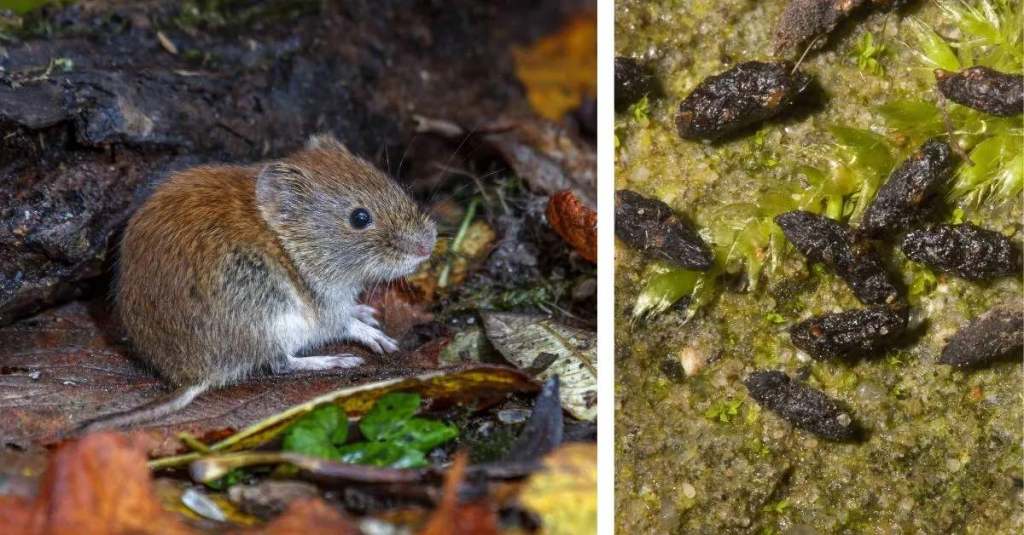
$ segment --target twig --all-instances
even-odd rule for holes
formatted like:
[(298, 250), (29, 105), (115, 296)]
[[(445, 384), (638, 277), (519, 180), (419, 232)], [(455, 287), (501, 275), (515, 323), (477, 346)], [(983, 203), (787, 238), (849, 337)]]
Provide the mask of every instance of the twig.
[(460, 247), (465, 238), (469, 227), (472, 221), (475, 217), (477, 207), (479, 203), (479, 198), (473, 198), (468, 206), (464, 217), (449, 250), (449, 257), (438, 278), (438, 287), (442, 288), (446, 288), (448, 284), (450, 273), (452, 268), (454, 255), (458, 253)]
[(191, 434), (186, 432), (182, 432), (178, 434), (178, 438), (188, 447), (195, 452), (204, 453), (210, 453), (209, 447)]

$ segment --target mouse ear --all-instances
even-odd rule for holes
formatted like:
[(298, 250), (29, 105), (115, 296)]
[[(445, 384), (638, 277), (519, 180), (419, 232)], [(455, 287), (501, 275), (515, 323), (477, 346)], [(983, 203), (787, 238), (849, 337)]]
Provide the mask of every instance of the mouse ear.
[(296, 210), (305, 204), (304, 200), (310, 196), (310, 182), (304, 170), (294, 165), (280, 162), (273, 162), (264, 166), (257, 177), (256, 186), (256, 201), (264, 215), (272, 225), (281, 220), (287, 219), (289, 214), (295, 214)]
[(349, 152), (347, 148), (330, 133), (319, 133), (309, 137), (306, 144), (306, 149), (317, 149), (322, 148), (336, 150), (347, 153)]

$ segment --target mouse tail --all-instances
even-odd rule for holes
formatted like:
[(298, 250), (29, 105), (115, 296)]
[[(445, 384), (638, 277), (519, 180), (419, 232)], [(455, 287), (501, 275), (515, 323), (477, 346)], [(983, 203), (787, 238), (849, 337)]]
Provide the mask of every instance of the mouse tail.
[(149, 422), (180, 410), (191, 403), (197, 396), (210, 388), (208, 382), (203, 384), (181, 388), (168, 395), (133, 409), (121, 412), (110, 414), (87, 420), (76, 426), (73, 432), (75, 435), (104, 430), (125, 428), (142, 423)]

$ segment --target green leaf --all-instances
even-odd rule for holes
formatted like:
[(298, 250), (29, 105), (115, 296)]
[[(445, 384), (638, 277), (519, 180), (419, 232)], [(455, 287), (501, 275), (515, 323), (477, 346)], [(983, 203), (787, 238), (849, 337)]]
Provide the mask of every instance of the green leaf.
[(348, 421), (343, 420), (330, 436), (330, 442), (335, 445), (338, 446), (344, 445), (348, 439)]
[(343, 444), (347, 436), (347, 420), (343, 411), (339, 406), (329, 403), (318, 407), (303, 417), (297, 420), (284, 432), (282, 446), (283, 450), (325, 459), (337, 459), (339, 455), (334, 445)]
[(359, 427), (363, 435), (369, 440), (378, 440), (385, 436), (397, 426), (401, 425), (418, 412), (421, 402), (420, 394), (410, 393), (390, 393), (379, 398), (369, 412), (359, 421)]
[(420, 418), (413, 418), (393, 427), (388, 430), (388, 435), (379, 439), (393, 444), (426, 452), (458, 436), (458, 429), (454, 425), (450, 425), (443, 422), (428, 420)]
[(393, 443), (383, 442), (360, 442), (344, 446), (339, 449), (340, 459), (344, 462), (384, 467), (401, 468), (419, 468), (427, 465), (424, 453), (418, 450), (401, 446)]
[(308, 421), (298, 421), (285, 433), (282, 445), (282, 450), (324, 459), (339, 459), (339, 453), (330, 440), (327, 432), (316, 424)]
[(912, 26), (920, 48), (918, 53), (922, 60), (931, 66), (941, 68), (950, 71), (960, 71), (961, 65), (956, 54), (947, 42), (922, 21), (913, 18)]
[(341, 424), (346, 419), (343, 411), (339, 406), (332, 404), (324, 404), (312, 411), (300, 420), (306, 420), (311, 424), (321, 428), (328, 433), (334, 432)]

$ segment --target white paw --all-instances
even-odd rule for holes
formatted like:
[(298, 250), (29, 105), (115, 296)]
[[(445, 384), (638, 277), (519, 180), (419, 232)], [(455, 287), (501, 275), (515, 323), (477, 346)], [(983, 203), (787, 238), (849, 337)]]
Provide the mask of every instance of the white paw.
[(327, 356), (288, 357), (288, 369), (293, 370), (320, 370), (342, 368), (352, 368), (363, 364), (364, 360), (359, 356), (347, 355)]
[(380, 327), (380, 323), (376, 318), (377, 310), (369, 305), (358, 304), (354, 306), (352, 314), (355, 319), (372, 327)]
[(396, 351), (398, 348), (396, 341), (389, 337), (384, 332), (377, 328), (364, 323), (354, 322), (349, 333), (349, 338), (364, 344), (376, 353), (381, 353), (385, 352), (390, 353)]

